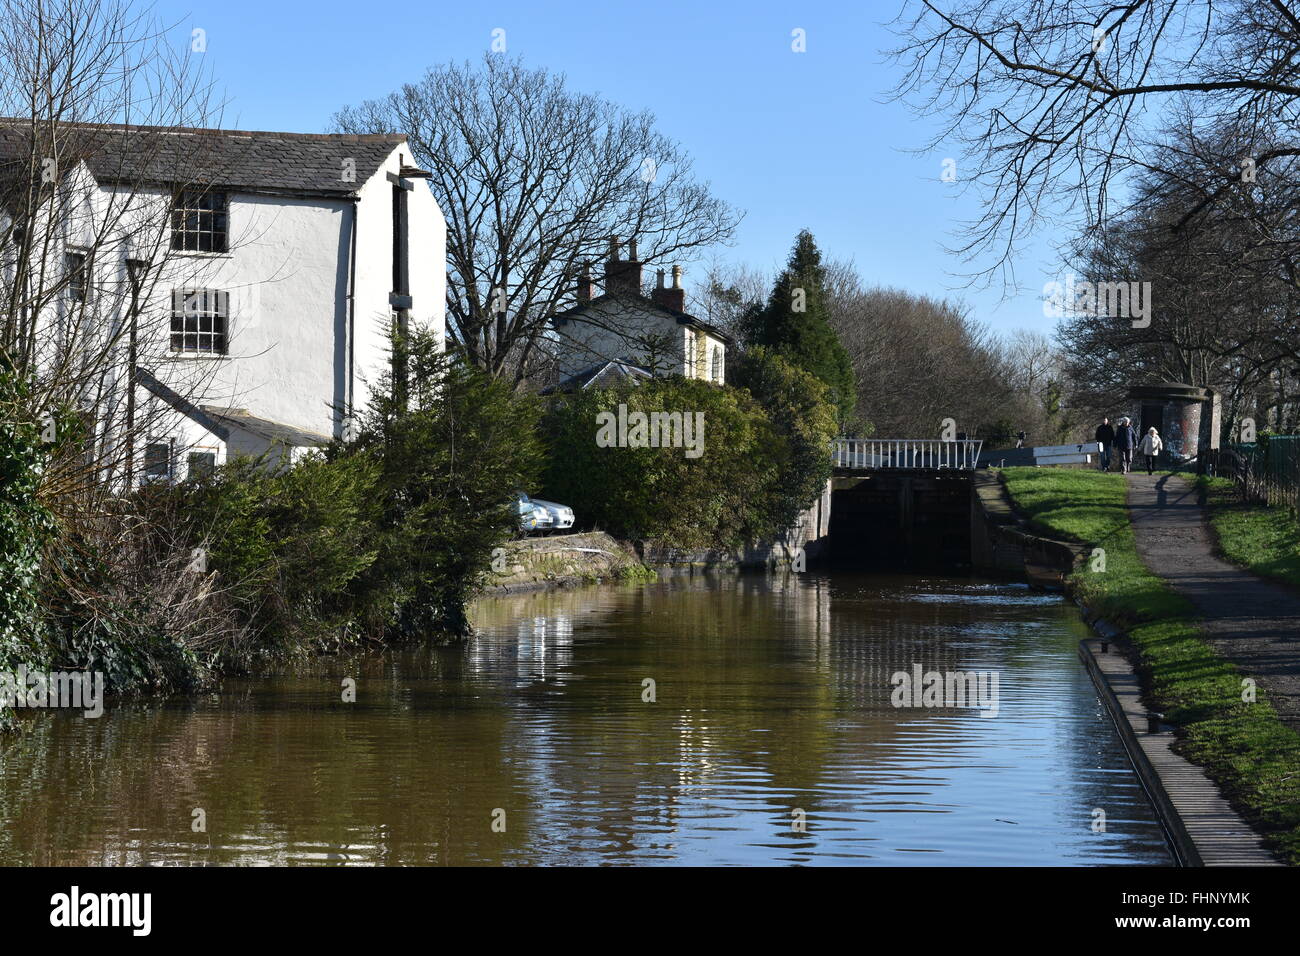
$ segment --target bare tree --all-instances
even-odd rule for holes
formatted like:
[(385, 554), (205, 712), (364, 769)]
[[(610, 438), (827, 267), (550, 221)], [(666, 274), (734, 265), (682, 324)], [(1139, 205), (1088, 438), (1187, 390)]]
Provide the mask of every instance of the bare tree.
[(1084, 229), (1101, 228), (1113, 211), (1114, 198), (1134, 172), (1161, 167), (1160, 124), (1173, 108), (1188, 107), (1207, 126), (1224, 127), (1240, 118), (1271, 117), (1284, 128), (1284, 147), (1251, 153), (1254, 141), (1242, 140), (1231, 171), (1219, 170), (1206, 188), (1240, 180), (1242, 161), (1264, 168), (1294, 153), (1300, 84), (1300, 19), (1288, 0), (968, 0), (956, 3), (921, 0), (895, 20), (904, 43), (893, 52), (907, 71), (896, 92), (923, 111), (947, 117), (935, 143), (956, 138), (968, 152), (960, 177), (981, 192), (986, 212), (966, 230), (956, 251), (971, 257), (992, 253), (991, 263), (977, 271), (987, 277), (1000, 270), (1005, 282), (1014, 282), (1012, 262), (1020, 243), (1041, 223), (1082, 220)]
[(1179, 158), (1165, 160), (1171, 170), (1143, 175), (1132, 210), (1077, 245), (1080, 269), (1086, 279), (1126, 274), (1139, 275), (1151, 283), (1151, 320), (1142, 327), (1105, 315), (1084, 312), (1063, 317), (1057, 333), (1068, 360), (1067, 369), (1080, 399), (1095, 409), (1116, 408), (1134, 381), (1166, 379), (1213, 387), (1225, 396), (1225, 423), (1245, 414), (1283, 426), (1294, 422), (1294, 378), (1300, 363), (1300, 329), (1297, 325), (1297, 291), (1290, 278), (1294, 203), (1287, 209), (1290, 188), (1271, 176), (1226, 192), (1209, 204), (1205, 204), (1202, 140), (1179, 139), (1172, 145)]
[(887, 437), (939, 437), (944, 419), (952, 418), (962, 432), (985, 435), (991, 425), (1011, 415), (1006, 407), (1014, 388), (1003, 379), (996, 339), (960, 305), (891, 288), (863, 287), (850, 268), (839, 268), (829, 299), (831, 322), (855, 367), (860, 413), (873, 424), (875, 434)]
[[(174, 272), (169, 206), (173, 189), (184, 189), (205, 166), (203, 138), (170, 135), (208, 124), (213, 116), (209, 80), (188, 53), (155, 19), (126, 3), (91, 0), (15, 0), (0, 15), (0, 293), (0, 358), (31, 386), (31, 414), (44, 415), (61, 406), (79, 409), (87, 423), (87, 455), (96, 476), (129, 469), (132, 440), (142, 424), (130, 382), (138, 359), (167, 352), (171, 302), (157, 309), (159, 282)], [(75, 483), (89, 475), (63, 475)]]
[(1001, 350), (1005, 358), (1009, 383), (1014, 388), (1027, 394), (1038, 396), (1060, 377), (1060, 364), (1058, 352), (1049, 338), (1040, 332), (1022, 329), (1012, 332), (1002, 340)]
[[(112, 0), (12, 0), (0, 11), (0, 373), (22, 381), (21, 402), (1, 410), (0, 426), (35, 425), (52, 445), (39, 495), (58, 520), (59, 532), (44, 565), (64, 606), (79, 605), (80, 621), (90, 622), (136, 588), (125, 575), (89, 584), (75, 574), (86, 567), (161, 567), (158, 561), (140, 564), (143, 518), (125, 492), (134, 488), (134, 468), (155, 415), (175, 413), (138, 400), (137, 371), (169, 353), (173, 303), (158, 291), (194, 279), (204, 263), (178, 259), (171, 241), (173, 191), (202, 186), (214, 172), (200, 129), (215, 119), (210, 82), (189, 44), (129, 2)], [(201, 388), (207, 372), (193, 365), (175, 374), (181, 388)], [(121, 590), (105, 594), (108, 581)], [(93, 551), (96, 562), (81, 560)]]
[(548, 318), (572, 300), (584, 264), (598, 260), (612, 236), (637, 241), (647, 264), (691, 257), (707, 246), (728, 242), (740, 217), (693, 177), (690, 158), (678, 144), (656, 130), (651, 113), (628, 111), (598, 97), (569, 91), (563, 78), (498, 54), (488, 54), (478, 68), (467, 63), (433, 68), (420, 80), (384, 98), (343, 109), (333, 119), (337, 129), (348, 132), (406, 132), (416, 161), (433, 174), (429, 183), (447, 218), (448, 319), (450, 335), (468, 359), (494, 376), (510, 375), (516, 383), (526, 379), (550, 336)]
[(773, 280), (761, 271), (744, 264), (728, 265), (714, 260), (707, 266), (704, 283), (695, 287), (691, 309), (696, 315), (739, 340), (743, 331), (746, 318), (765, 304)]

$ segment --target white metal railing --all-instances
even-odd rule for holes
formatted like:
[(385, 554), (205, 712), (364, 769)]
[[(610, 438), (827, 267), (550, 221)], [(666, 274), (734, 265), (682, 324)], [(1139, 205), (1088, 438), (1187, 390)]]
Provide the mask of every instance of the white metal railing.
[(833, 465), (837, 468), (867, 470), (899, 468), (972, 470), (976, 468), (982, 446), (982, 440), (884, 439), (835, 439), (832, 443)]

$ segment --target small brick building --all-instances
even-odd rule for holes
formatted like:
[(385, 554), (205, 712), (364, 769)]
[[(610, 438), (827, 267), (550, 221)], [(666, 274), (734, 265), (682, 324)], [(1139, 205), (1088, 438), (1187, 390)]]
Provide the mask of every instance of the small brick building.
[(1156, 428), (1164, 444), (1161, 460), (1176, 463), (1196, 459), (1206, 452), (1219, 449), (1220, 416), (1220, 397), (1214, 390), (1180, 383), (1167, 382), (1130, 388), (1128, 393), (1133, 423), (1140, 439), (1152, 427)]

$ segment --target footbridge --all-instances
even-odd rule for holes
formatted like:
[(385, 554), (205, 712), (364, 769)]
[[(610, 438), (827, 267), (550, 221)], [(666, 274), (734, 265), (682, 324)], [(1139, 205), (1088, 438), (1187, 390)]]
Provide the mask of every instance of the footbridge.
[(889, 470), (939, 471), (944, 470), (967, 471), (974, 470), (979, 462), (983, 441), (963, 439), (950, 441), (927, 439), (856, 439), (840, 438), (832, 443), (833, 464), (837, 472), (859, 472)]

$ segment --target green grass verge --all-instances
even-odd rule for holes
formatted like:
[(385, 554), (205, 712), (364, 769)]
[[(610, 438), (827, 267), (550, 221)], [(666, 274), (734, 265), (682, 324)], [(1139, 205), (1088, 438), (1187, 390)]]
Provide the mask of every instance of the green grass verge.
[(1229, 560), (1260, 575), (1277, 579), (1300, 589), (1300, 523), (1292, 509), (1242, 502), (1235, 491), (1233, 482), (1227, 479), (1202, 476), (1197, 479), (1198, 487), (1205, 493), (1211, 524), (1217, 537), (1221, 553)]
[(1138, 555), (1125, 503), (1126, 485), (1123, 476), (1090, 471), (1037, 468), (1007, 468), (1002, 473), (1007, 488), (1020, 511), (1047, 534), (1093, 545), (1093, 554), (1070, 579), (1070, 586), (1090, 608), (1125, 628), (1140, 656), (1139, 668), (1150, 699), (1179, 730), (1178, 751), (1205, 769), (1284, 860), (1300, 865), (1300, 735), (1283, 724), (1260, 690), (1254, 703), (1243, 702), (1242, 674), (1202, 639), (1193, 607), (1147, 569)]

